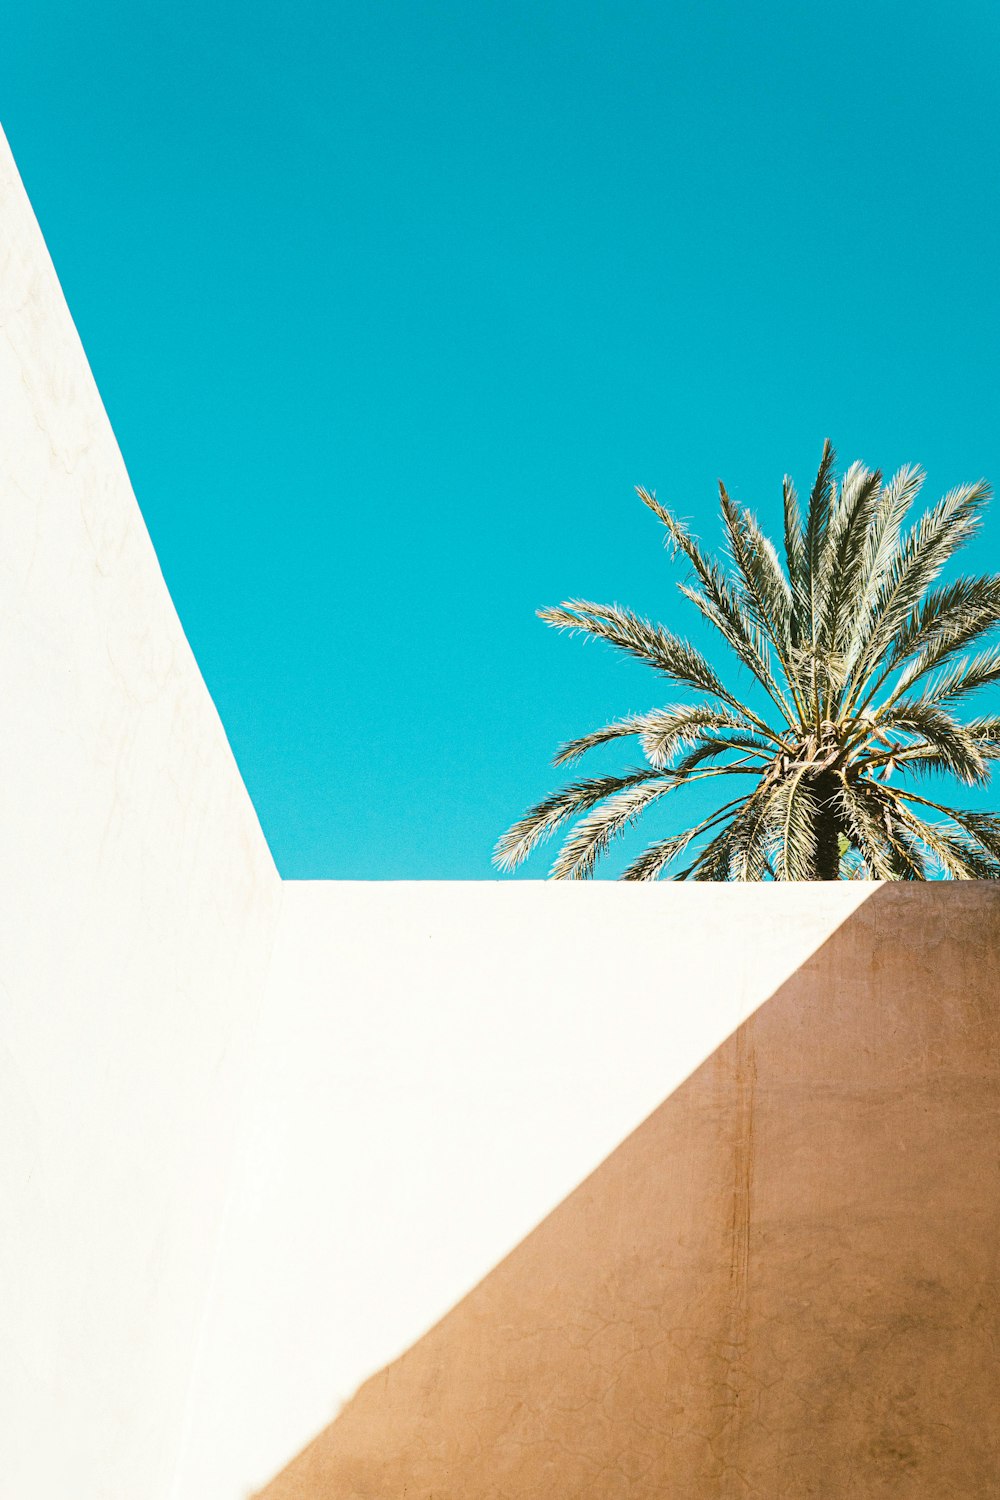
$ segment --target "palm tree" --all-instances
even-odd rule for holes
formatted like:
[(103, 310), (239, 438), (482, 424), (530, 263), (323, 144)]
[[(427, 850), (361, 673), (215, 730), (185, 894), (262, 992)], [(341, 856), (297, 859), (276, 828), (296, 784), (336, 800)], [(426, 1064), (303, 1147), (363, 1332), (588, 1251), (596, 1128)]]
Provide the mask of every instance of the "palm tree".
[(990, 491), (984, 481), (954, 489), (904, 531), (903, 524), (925, 478), (915, 466), (903, 467), (888, 483), (858, 462), (836, 478), (834, 451), (827, 441), (804, 516), (790, 479), (783, 485), (785, 566), (750, 511), (737, 506), (719, 485), (728, 565), (707, 556), (687, 528), (644, 488), (637, 491), (691, 571), (678, 588), (716, 629), (771, 702), (760, 714), (730, 691), (709, 661), (691, 643), (621, 607), (576, 600), (537, 612), (553, 627), (597, 636), (699, 696), (619, 720), (563, 744), (554, 763), (565, 766), (603, 743), (636, 736), (646, 763), (625, 773), (578, 780), (541, 801), (500, 838), (494, 862), (507, 871), (578, 814), (551, 870), (552, 878), (588, 878), (611, 843), (656, 802), (678, 788), (713, 780), (738, 792), (693, 826), (652, 843), (625, 869), (623, 880), (656, 880), (684, 855), (688, 863), (673, 878), (695, 880), (1000, 878), (1000, 817), (944, 805), (890, 780), (944, 772), (971, 786), (988, 782), (991, 761), (1000, 758), (1000, 715), (958, 719), (954, 711), (978, 689), (1000, 680), (1000, 646), (981, 643), (1000, 623), (1000, 576), (964, 577), (947, 584), (936, 583), (944, 565), (977, 529)]

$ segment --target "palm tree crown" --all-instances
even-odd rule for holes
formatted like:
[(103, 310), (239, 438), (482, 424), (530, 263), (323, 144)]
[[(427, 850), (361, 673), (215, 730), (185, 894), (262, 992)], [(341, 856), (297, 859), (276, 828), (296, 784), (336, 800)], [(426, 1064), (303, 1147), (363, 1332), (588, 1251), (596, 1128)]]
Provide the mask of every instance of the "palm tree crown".
[(636, 736), (646, 763), (628, 772), (579, 780), (541, 801), (499, 839), (494, 861), (506, 871), (577, 815), (551, 870), (554, 878), (588, 878), (612, 841), (672, 789), (698, 782), (734, 778), (736, 794), (695, 825), (649, 845), (621, 878), (718, 880), (906, 879), (1000, 877), (1000, 817), (942, 805), (889, 779), (945, 772), (972, 786), (989, 781), (989, 762), (1000, 757), (1000, 715), (958, 720), (954, 709), (978, 689), (1000, 679), (1000, 646), (981, 643), (1000, 623), (1000, 576), (968, 577), (937, 585), (943, 566), (977, 529), (990, 491), (984, 481), (954, 489), (904, 531), (904, 522), (925, 478), (915, 466), (904, 467), (888, 481), (856, 462), (837, 480), (834, 451), (827, 441), (804, 515), (789, 478), (783, 485), (785, 565), (749, 510), (738, 507), (719, 485), (728, 553), (726, 567), (705, 553), (687, 528), (643, 488), (636, 492), (666, 529), (667, 539), (688, 564), (691, 577), (677, 586), (719, 633), (774, 705), (762, 716), (731, 692), (709, 662), (691, 643), (619, 606), (575, 600), (537, 612), (549, 625), (600, 637), (698, 696), (611, 723), (562, 745), (554, 763), (570, 764), (599, 744)]

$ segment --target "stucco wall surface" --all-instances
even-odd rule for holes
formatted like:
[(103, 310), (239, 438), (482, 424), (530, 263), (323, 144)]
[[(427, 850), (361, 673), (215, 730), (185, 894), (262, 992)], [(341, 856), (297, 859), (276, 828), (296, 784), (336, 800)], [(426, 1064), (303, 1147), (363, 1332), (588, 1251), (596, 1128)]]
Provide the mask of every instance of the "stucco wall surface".
[[(1000, 984), (1000, 891), (993, 884), (881, 886), (575, 1190), (442, 1320), (363, 1387), (315, 1443), (261, 1494), (269, 1500), (573, 1500), (854, 1500), (972, 1500), (1000, 1493)], [(687, 895), (663, 886), (634, 916), (596, 899), (591, 933), (576, 929), (587, 958), (627, 992), (638, 980), (664, 1017), (720, 1003), (711, 951), (721, 942), (735, 984), (755, 968), (754, 947), (774, 941), (776, 915), (807, 925), (828, 899), (822, 888), (707, 890), (700, 912)], [(555, 1002), (561, 1024), (605, 1026), (591, 1069), (572, 1064), (563, 1083), (600, 1095), (623, 1069), (638, 1099), (671, 1074), (670, 1019), (639, 1034), (628, 1002), (619, 1009), (605, 991), (613, 1020)], [(471, 1074), (467, 1100), (447, 1114), (452, 1127), (486, 1164), (491, 1179), (502, 1178), (504, 1146), (513, 1135), (517, 1168), (527, 1159), (510, 1110), (493, 1112), (495, 1142), (486, 1141)], [(467, 1194), (479, 1184), (457, 1173), (451, 1202), (437, 1205), (437, 1233), (461, 1236)], [(552, 1121), (534, 1117), (540, 1155), (551, 1158)], [(609, 954), (638, 942), (639, 965), (615, 968)], [(491, 955), (517, 988), (524, 975), (508, 953)], [(429, 1250), (418, 1238), (408, 1277), (421, 1277)], [(570, 1109), (565, 1121), (577, 1135), (581, 1117)], [(331, 1180), (317, 1172), (318, 1199)]]
[(209, 1500), (261, 1486), (380, 1368), (403, 1352), (523, 1238), (871, 895), (875, 886), (700, 887), (538, 883), (285, 883), (243, 1164), (231, 1203), (175, 1500)]
[(172, 1478), (238, 1130), (281, 886), (215, 712), (171, 605), (117, 446), (10, 153), (0, 136), (0, 822), (4, 847), (0, 884), (0, 1494), (12, 1500), (159, 1500)]

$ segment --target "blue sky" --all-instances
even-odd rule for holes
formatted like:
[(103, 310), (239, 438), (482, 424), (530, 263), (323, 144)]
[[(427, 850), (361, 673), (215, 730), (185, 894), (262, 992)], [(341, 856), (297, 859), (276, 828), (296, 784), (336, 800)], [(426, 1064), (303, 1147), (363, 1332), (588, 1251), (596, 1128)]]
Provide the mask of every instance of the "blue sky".
[[(7, 16), (0, 68), (3, 120), (128, 465), (160, 562), (281, 871), (286, 877), (483, 878), (497, 832), (560, 779), (548, 759), (561, 740), (665, 697), (652, 675), (543, 627), (533, 610), (571, 595), (625, 602), (703, 640), (633, 484), (648, 484), (713, 540), (716, 477), (776, 529), (782, 472), (809, 480), (827, 433), (843, 456), (889, 469), (913, 459), (929, 470), (928, 498), (980, 473), (1000, 482), (998, 10), (984, 3), (929, 4), (519, 3), (243, 5), (34, 1)], [(968, 564), (997, 565), (998, 505)]]

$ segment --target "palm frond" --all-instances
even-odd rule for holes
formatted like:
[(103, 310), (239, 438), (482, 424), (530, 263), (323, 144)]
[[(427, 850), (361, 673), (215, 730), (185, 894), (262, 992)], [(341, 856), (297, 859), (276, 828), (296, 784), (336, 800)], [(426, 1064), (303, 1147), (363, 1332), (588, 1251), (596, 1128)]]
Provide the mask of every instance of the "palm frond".
[[(927, 743), (892, 742), (891, 747), (876, 750), (869, 748), (858, 759), (858, 763), (869, 769), (877, 770), (889, 764), (919, 775), (941, 772), (951, 773), (952, 767), (949, 758), (940, 756), (935, 746)], [(1000, 760), (1000, 716), (988, 715), (967, 721), (961, 728), (974, 745), (977, 752), (984, 761)]]
[[(885, 794), (893, 800), (895, 816), (906, 829), (913, 840), (927, 849), (947, 877), (959, 879), (995, 879), (1000, 877), (1000, 821), (990, 815), (977, 815), (946, 808), (892, 789), (885, 789)], [(916, 800), (940, 813), (942, 818), (934, 821), (917, 817), (905, 803), (909, 800)]]
[(572, 763), (593, 748), (619, 738), (638, 735), (644, 753), (651, 765), (661, 769), (683, 748), (694, 743), (703, 730), (744, 730), (752, 732), (750, 723), (729, 710), (705, 703), (699, 704), (677, 704), (635, 715), (605, 726), (570, 741), (561, 746), (553, 760), (554, 765)]
[(892, 856), (892, 823), (886, 821), (884, 804), (879, 801), (876, 789), (863, 780), (842, 776), (839, 792), (841, 806), (845, 815), (852, 839), (867, 867), (876, 878), (884, 880), (897, 879), (897, 865)]
[(899, 816), (914, 838), (926, 847), (946, 877), (963, 880), (976, 879), (995, 879), (1000, 872), (1000, 864), (987, 854), (958, 826), (919, 819), (900, 805)]
[(980, 753), (986, 759), (1000, 759), (1000, 715), (987, 715), (977, 717), (966, 722), (965, 728), (975, 742)]
[(732, 825), (729, 856), (730, 866), (730, 878), (743, 881), (759, 881), (765, 877), (770, 844), (768, 837), (774, 802), (781, 785), (763, 781), (749, 798)]
[(809, 880), (815, 877), (817, 842), (816, 834), (817, 812), (816, 801), (804, 779), (808, 771), (804, 768), (784, 778), (771, 802), (769, 851), (778, 880)]
[(928, 650), (942, 646), (962, 646), (1000, 623), (1000, 576), (962, 577), (949, 585), (932, 589), (925, 594), (893, 642), (891, 661), (893, 667), (901, 665), (907, 658), (918, 652), (920, 661)]
[(878, 720), (882, 728), (901, 730), (921, 736), (924, 743), (966, 784), (980, 784), (988, 779), (989, 771), (975, 741), (957, 721), (935, 703), (921, 699), (901, 699)]
[(783, 715), (786, 725), (794, 724), (796, 715), (774, 672), (766, 639), (760, 630), (747, 617), (738, 603), (732, 604), (733, 611), (740, 619), (739, 626), (734, 625), (731, 617), (699, 589), (684, 583), (678, 583), (677, 588), (723, 636), (741, 663), (748, 668)]
[(894, 813), (890, 813), (888, 819), (890, 826), (890, 850), (895, 879), (910, 880), (927, 880), (927, 868), (925, 858), (918, 840), (911, 829)]
[(719, 809), (709, 817), (691, 828), (658, 841), (647, 847), (624, 871), (621, 878), (627, 881), (647, 881), (659, 879), (666, 867), (697, 838), (724, 818), (734, 809), (740, 807), (744, 799), (738, 799)]
[(996, 860), (1000, 863), (1000, 817), (994, 814), (974, 811), (963, 811), (959, 814), (952, 810), (951, 816), (968, 833)]
[(884, 788), (883, 791), (898, 803), (915, 803), (938, 813), (956, 824), (975, 839), (991, 857), (1000, 861), (1000, 815), (954, 808), (923, 797), (908, 789)]
[[(746, 752), (741, 758), (745, 763), (752, 758), (765, 763), (773, 757), (776, 748), (751, 732), (732, 731), (711, 735), (701, 734), (692, 746), (674, 765), (675, 775), (684, 776), (706, 761), (728, 752), (741, 751)], [(734, 765), (732, 769), (739, 769), (738, 765)]]
[(624, 775), (610, 775), (582, 780), (552, 794), (535, 805), (499, 838), (494, 851), (494, 864), (503, 871), (510, 871), (526, 859), (534, 848), (568, 820), (617, 792), (663, 778), (663, 774), (647, 767)]
[(810, 497), (807, 514), (805, 540), (809, 606), (809, 618), (800, 634), (817, 645), (817, 624), (820, 612), (819, 589), (822, 570), (822, 557), (827, 538), (833, 502), (833, 470), (837, 455), (828, 438), (824, 443), (819, 467)]
[(872, 878), (859, 850), (846, 835), (841, 834), (839, 839), (840, 851), (838, 874), (839, 879), (847, 881), (863, 881)]
[(883, 487), (870, 520), (857, 587), (853, 623), (846, 639), (844, 653), (849, 671), (853, 667), (869, 639), (877, 619), (877, 598), (889, 568), (898, 551), (900, 528), (925, 480), (924, 472), (916, 466), (903, 466)]
[(553, 765), (558, 766), (575, 762), (592, 749), (616, 739), (638, 735), (656, 711), (647, 713), (632, 715), (570, 740), (560, 746), (553, 758)]
[(820, 701), (814, 714), (821, 719), (828, 716), (822, 709), (823, 702), (831, 702), (848, 678), (845, 662), (839, 654), (817, 649), (808, 641), (791, 651), (793, 667), (802, 682), (810, 683), (810, 692), (818, 695)]
[(696, 589), (684, 584), (677, 585), (725, 639), (736, 656), (755, 676), (787, 718), (790, 710), (772, 671), (765, 642), (758, 631), (748, 619), (723, 572), (716, 563), (705, 556), (688, 529), (649, 492), (639, 486), (637, 493), (641, 501), (656, 515), (667, 531), (667, 541), (686, 558), (696, 576), (700, 587)]
[(604, 606), (588, 601), (570, 600), (557, 607), (543, 608), (537, 611), (539, 618), (557, 628), (594, 635), (652, 667), (658, 672), (677, 682), (729, 702), (733, 701), (707, 660), (690, 643), (627, 609), (616, 605)]
[[(1000, 862), (982, 851), (976, 843), (959, 833), (943, 835), (947, 850), (947, 857), (941, 861), (945, 871), (954, 878), (973, 880), (995, 880), (1000, 878)], [(926, 841), (926, 824), (921, 824), (919, 836)]]
[(552, 866), (550, 873), (552, 879), (586, 879), (591, 877), (598, 857), (606, 851), (612, 841), (634, 823), (647, 807), (671, 790), (677, 784), (669, 779), (635, 786), (617, 793), (593, 809), (570, 831)]
[(887, 700), (890, 704), (929, 673), (945, 665), (975, 641), (1000, 625), (1000, 578), (961, 579), (946, 588), (930, 590), (915, 609), (892, 645), (874, 684), (876, 690), (898, 668), (903, 668)]
[(981, 688), (992, 684), (1000, 680), (1000, 646), (994, 646), (979, 653), (970, 660), (965, 658), (950, 666), (931, 682), (922, 696), (925, 701), (940, 705), (953, 704)]
[(783, 481), (783, 501), (785, 552), (792, 595), (792, 607), (790, 625), (790, 644), (793, 648), (800, 643), (803, 623), (809, 606), (807, 557), (803, 521), (797, 492), (791, 478), (785, 474)]
[(689, 709), (679, 706), (675, 709), (649, 715), (640, 735), (640, 742), (644, 753), (650, 764), (659, 768), (665, 767), (679, 750), (694, 743), (702, 730), (750, 730), (750, 723), (734, 715), (699, 706)]
[(786, 657), (791, 643), (792, 592), (773, 545), (764, 535), (751, 512), (736, 506), (720, 481), (720, 503), (728, 537), (730, 553), (740, 576), (741, 601), (759, 630), (773, 642), (780, 656)]
[(857, 684), (851, 703), (857, 702), (861, 686), (878, 667), (884, 655), (950, 557), (976, 530), (990, 490), (984, 481), (953, 489), (917, 522), (895, 550), (873, 601), (871, 630), (851, 665)]
[(842, 481), (832, 514), (822, 558), (822, 574), (819, 591), (820, 613), (816, 634), (817, 644), (823, 652), (843, 654), (847, 623), (853, 619), (859, 577), (864, 567), (866, 542), (878, 504), (881, 491), (881, 474), (856, 462), (848, 471)]
[(691, 865), (674, 876), (678, 881), (713, 882), (728, 881), (731, 877), (731, 862), (733, 831), (736, 821), (735, 817), (699, 853)]

